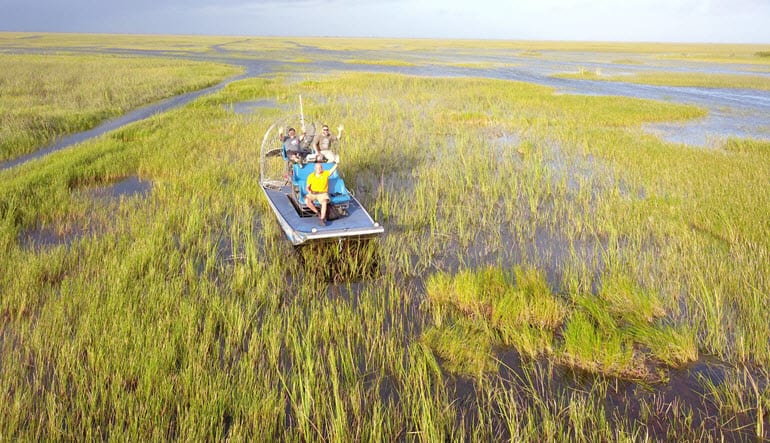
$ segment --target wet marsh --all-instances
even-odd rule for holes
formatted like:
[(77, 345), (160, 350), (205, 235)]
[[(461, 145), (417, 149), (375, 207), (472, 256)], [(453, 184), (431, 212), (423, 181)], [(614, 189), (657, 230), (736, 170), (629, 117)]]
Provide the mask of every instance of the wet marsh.
[[(636, 98), (559, 94), (551, 87), (501, 79), (420, 77), (391, 73), (338, 72), (247, 78), (180, 107), (0, 173), (0, 292), (0, 402), (9, 410), (0, 420), (0, 435), (10, 439), (215, 439), (372, 441), (547, 440), (740, 440), (769, 438), (770, 317), (765, 309), (770, 291), (770, 192), (770, 144), (758, 139), (731, 139), (708, 150), (665, 141), (644, 131), (643, 124), (686, 122), (708, 114), (698, 106)], [(286, 241), (258, 187), (260, 137), (276, 118), (297, 118), (296, 95), (303, 94), (306, 118), (345, 126), (340, 169), (359, 200), (386, 229), (384, 237), (364, 244), (293, 249)], [(25, 236), (42, 226), (65, 233), (87, 223), (98, 227), (65, 243), (26, 242)], [(357, 51), (361, 41), (318, 44)], [(376, 41), (370, 44), (409, 47), (420, 42)], [(249, 41), (231, 43), (246, 52)], [(269, 40), (279, 50), (292, 44)]]
[(63, 135), (90, 129), (105, 119), (123, 114), (132, 109), (158, 100), (215, 84), (240, 70), (231, 66), (147, 58), (51, 55), (2, 55), (0, 62), (0, 162), (34, 151)]

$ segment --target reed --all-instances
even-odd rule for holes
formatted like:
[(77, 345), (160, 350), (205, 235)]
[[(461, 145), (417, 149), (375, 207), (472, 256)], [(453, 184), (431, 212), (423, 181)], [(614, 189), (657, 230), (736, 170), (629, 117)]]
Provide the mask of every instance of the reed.
[[(761, 192), (770, 173), (765, 143), (738, 139), (710, 152), (666, 143), (639, 130), (643, 122), (684, 120), (705, 115), (701, 108), (625, 98), (556, 95), (547, 87), (498, 80), (421, 78), (400, 75), (335, 73), (242, 80), (188, 105), (0, 173), (0, 270), (0, 331), (0, 401), (9, 411), (0, 417), (0, 433), (5, 439), (238, 440), (555, 440), (738, 439), (766, 434), (767, 394), (760, 381), (768, 364), (766, 296), (768, 292), (768, 195)], [(346, 127), (340, 169), (351, 189), (387, 228), (386, 236), (362, 247), (340, 250), (334, 245), (295, 252), (287, 243), (256, 186), (258, 140), (276, 117), (290, 118), (293, 95), (302, 93), (308, 115)], [(665, 374), (705, 353), (759, 370), (748, 377), (729, 372), (704, 383), (713, 400), (707, 407), (663, 397)], [(92, 199), (90, 192), (131, 175), (153, 183), (150, 194), (111, 200)], [(279, 107), (243, 117), (230, 111), (233, 102), (272, 99)], [(49, 244), (36, 243), (31, 234), (41, 227), (57, 233)], [(549, 45), (526, 44), (517, 50), (545, 50)], [(271, 50), (281, 51), (286, 39), (276, 39)], [(514, 45), (492, 42), (501, 51)]]
[(111, 57), (84, 55), (4, 55), (0, 59), (0, 161), (31, 152), (63, 135), (86, 130), (109, 118), (120, 115), (134, 108), (165, 98), (216, 84), (224, 78), (239, 72), (238, 68), (219, 64), (138, 57)]
[(582, 71), (575, 74), (570, 73), (554, 75), (559, 78), (569, 78), (633, 83), (666, 86), (700, 87), (707, 88), (728, 88), (747, 89), (770, 90), (770, 81), (766, 76), (738, 74), (692, 73), (668, 72), (642, 72), (631, 75), (604, 75), (590, 71)]

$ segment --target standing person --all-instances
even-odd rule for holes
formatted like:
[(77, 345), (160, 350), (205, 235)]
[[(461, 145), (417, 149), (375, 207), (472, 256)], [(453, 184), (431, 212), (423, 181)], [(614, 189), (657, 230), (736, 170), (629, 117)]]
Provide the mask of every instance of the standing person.
[(337, 163), (339, 157), (331, 151), (331, 146), (333, 142), (338, 142), (341, 138), (343, 127), (341, 124), (338, 128), (338, 133), (336, 136), (330, 133), (329, 126), (324, 124), (322, 127), (321, 133), (316, 135), (313, 141), (313, 148), (317, 156), (319, 153), (329, 162), (333, 162)]
[[(325, 227), (327, 209), (330, 199), (328, 192), (329, 176), (335, 172), (338, 166), (337, 160), (334, 166), (328, 170), (323, 170), (323, 162), (317, 161), (314, 168), (314, 172), (307, 177), (305, 203), (309, 209), (319, 217), (319, 224)], [(320, 214), (314, 205), (314, 201), (318, 201), (321, 206)]]
[[(283, 128), (280, 128), (279, 133), (279, 139), (283, 145), (287, 158), (293, 162), (299, 162), (302, 150), (301, 147), (301, 138), (297, 136), (294, 128), (288, 128), (288, 134), (284, 136)], [(303, 137), (305, 132), (303, 127)]]

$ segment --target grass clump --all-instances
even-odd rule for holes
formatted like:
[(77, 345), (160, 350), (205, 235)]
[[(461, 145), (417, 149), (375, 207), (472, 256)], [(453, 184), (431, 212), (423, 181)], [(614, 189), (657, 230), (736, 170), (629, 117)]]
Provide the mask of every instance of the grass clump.
[(657, 359), (671, 367), (680, 367), (698, 359), (698, 351), (697, 338), (694, 329), (689, 327), (675, 327), (667, 325), (657, 325), (644, 324), (640, 325), (633, 325), (628, 328), (628, 334), (638, 343), (648, 348), (653, 358)]
[(573, 311), (566, 323), (565, 329), (563, 333), (564, 341), (561, 351), (561, 358), (568, 364), (591, 372), (600, 373), (622, 377), (644, 378), (647, 374), (642, 361), (635, 355), (632, 341), (617, 329), (607, 328), (600, 328), (588, 313), (579, 310)]
[(649, 378), (655, 374), (649, 368), (659, 361), (670, 367), (678, 367), (698, 359), (698, 348), (694, 329), (685, 325), (674, 326), (663, 324), (663, 318), (666, 313), (656, 292), (641, 287), (627, 275), (615, 271), (605, 276), (603, 283), (597, 294), (578, 294), (573, 296), (575, 306), (564, 332), (564, 343), (561, 356), (569, 364), (591, 371), (633, 378)]
[(423, 335), (422, 340), (427, 345), (439, 356), (443, 359), (445, 369), (453, 373), (476, 377), (497, 369), (491, 353), (493, 342), (491, 331), (487, 330), (487, 324), (466, 319), (461, 319), (451, 324), (440, 328), (432, 328)]
[[(569, 308), (553, 294), (542, 272), (536, 269), (516, 266), (511, 277), (497, 267), (486, 267), (476, 271), (464, 270), (454, 275), (439, 273), (430, 277), (426, 284), (426, 295), (432, 306), (436, 327), (428, 330), (424, 336), (427, 344), (447, 361), (447, 369), (465, 374), (485, 372), (494, 369), (479, 356), (489, 352), (491, 346), (513, 346), (520, 354), (535, 358), (542, 355), (552, 355), (559, 363), (593, 372), (629, 379), (653, 379), (658, 372), (650, 371), (658, 361), (669, 367), (676, 367), (698, 359), (698, 350), (694, 329), (683, 325), (675, 327), (661, 323), (666, 312), (656, 292), (642, 287), (626, 274), (616, 271), (608, 272), (596, 294), (573, 294), (573, 306)], [(464, 356), (462, 349), (469, 345), (469, 340), (478, 340), (482, 347), (473, 351), (475, 357)], [(474, 361), (466, 367), (457, 362), (463, 360)], [(452, 310), (460, 314), (459, 318), (454, 317)]]
[(465, 270), (454, 276), (440, 273), (432, 275), (426, 284), (427, 295), (428, 299), (437, 304), (448, 304), (453, 306), (463, 313), (489, 319), (494, 303), (508, 286), (505, 276), (500, 270), (492, 267), (488, 267), (479, 271)]
[(554, 296), (542, 272), (532, 268), (514, 267), (515, 285), (510, 285), (495, 302), (491, 317), (492, 324), (498, 327), (513, 327), (532, 326), (542, 329), (554, 330), (561, 324), (564, 318), (566, 309), (562, 302)]
[(598, 295), (600, 299), (606, 302), (606, 306), (609, 313), (628, 323), (648, 323), (662, 316), (665, 312), (660, 300), (654, 291), (642, 288), (631, 279), (628, 275), (623, 273), (614, 272), (605, 277)]
[[(453, 276), (442, 273), (431, 276), (426, 285), (427, 298), (438, 313), (438, 328), (450, 328), (455, 336), (464, 328), (451, 329), (453, 324), (464, 325), (471, 321), (488, 332), (486, 336), (495, 337), (494, 344), (513, 346), (523, 354), (533, 356), (550, 353), (552, 349), (553, 331), (561, 324), (566, 311), (565, 307), (551, 291), (542, 273), (535, 269), (515, 267), (512, 278), (499, 268), (493, 267), (486, 267), (477, 271), (464, 270)], [(463, 315), (447, 327), (441, 309), (446, 306), (451, 306)], [(433, 338), (435, 329), (431, 329), (428, 334)], [(443, 346), (439, 352), (446, 352), (447, 347)], [(493, 367), (484, 366), (488, 371)], [(436, 344), (436, 339), (429, 342)]]

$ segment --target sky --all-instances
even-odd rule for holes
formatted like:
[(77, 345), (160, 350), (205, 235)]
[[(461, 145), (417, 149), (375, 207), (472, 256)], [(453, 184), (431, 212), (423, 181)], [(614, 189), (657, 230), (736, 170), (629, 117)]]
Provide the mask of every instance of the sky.
[(770, 43), (770, 0), (419, 0), (72, 0), (0, 0), (0, 31), (223, 35), (252, 36), (317, 36), (547, 40), (676, 42)]

